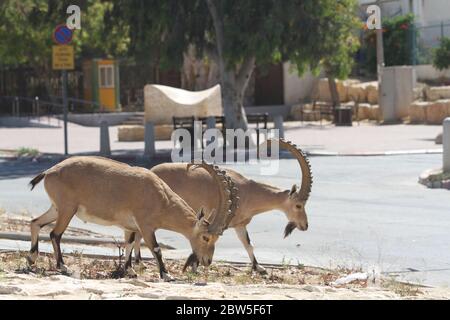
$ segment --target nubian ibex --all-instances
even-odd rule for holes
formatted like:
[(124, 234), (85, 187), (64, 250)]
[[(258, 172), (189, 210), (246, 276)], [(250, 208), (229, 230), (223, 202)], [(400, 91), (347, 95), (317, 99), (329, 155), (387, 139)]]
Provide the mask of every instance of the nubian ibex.
[[(296, 228), (305, 231), (309, 228), (305, 207), (311, 191), (312, 181), (311, 167), (305, 154), (293, 143), (280, 139), (279, 146), (290, 151), (299, 163), (302, 174), (301, 187), (294, 184), (290, 190), (283, 190), (277, 187), (248, 179), (232, 169), (224, 169), (234, 183), (238, 190), (239, 206), (229, 226), (235, 229), (238, 237), (244, 246), (251, 260), (253, 269), (262, 274), (266, 273), (265, 269), (259, 265), (254, 254), (253, 249), (246, 227), (255, 215), (272, 210), (279, 210), (285, 213), (289, 221), (284, 232), (285, 238)], [(186, 164), (165, 163), (154, 167), (151, 171), (158, 175), (164, 181), (193, 208), (197, 209), (201, 207), (212, 208), (217, 204), (218, 199), (212, 191), (214, 182), (211, 177), (200, 171), (195, 172), (189, 171)], [(138, 234), (135, 249), (136, 262), (140, 260), (140, 251), (139, 247), (140, 241)], [(196, 269), (195, 254), (188, 258), (187, 264), (191, 264)], [(266, 141), (269, 145), (272, 140)], [(195, 192), (191, 192), (195, 186)]]
[[(131, 253), (136, 233), (141, 235), (157, 261), (161, 278), (168, 280), (172, 279), (164, 264), (159, 246), (156, 240), (155, 231), (159, 229), (165, 229), (181, 233), (189, 240), (196, 259), (206, 266), (211, 264), (214, 252), (215, 243), (232, 218), (237, 206), (236, 189), (232, 187), (230, 179), (215, 167), (204, 163), (196, 165), (203, 168), (213, 181), (209, 191), (216, 198), (215, 206), (208, 209), (208, 215), (204, 214), (203, 205), (198, 206), (198, 214), (163, 181), (148, 169), (130, 166), (119, 162), (99, 157), (73, 157), (63, 161), (38, 175), (30, 182), (32, 189), (43, 179), (46, 191), (52, 203), (50, 210), (31, 222), (31, 249), (28, 261), (31, 265), (36, 261), (38, 254), (38, 235), (42, 227), (55, 221), (56, 223), (50, 235), (58, 268), (65, 269), (60, 247), (61, 237), (75, 214), (83, 221), (109, 226), (113, 225), (124, 229), (128, 236), (126, 240), (127, 252)], [(126, 257), (125, 269), (131, 268), (131, 254)], [(191, 185), (192, 191), (201, 186)]]

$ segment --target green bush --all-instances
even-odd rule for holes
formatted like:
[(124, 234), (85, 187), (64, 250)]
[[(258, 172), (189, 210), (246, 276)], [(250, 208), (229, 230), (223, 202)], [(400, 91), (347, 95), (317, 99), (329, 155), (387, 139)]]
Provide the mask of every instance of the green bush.
[(433, 65), (436, 69), (441, 70), (441, 71), (449, 68), (450, 66), (450, 38), (444, 37), (442, 38), (441, 39), (440, 46), (433, 51)]

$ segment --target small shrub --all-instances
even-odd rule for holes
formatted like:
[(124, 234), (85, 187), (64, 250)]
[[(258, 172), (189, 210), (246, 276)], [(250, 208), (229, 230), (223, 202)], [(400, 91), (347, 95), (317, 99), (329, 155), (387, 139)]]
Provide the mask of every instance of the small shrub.
[(441, 71), (449, 68), (450, 66), (450, 38), (444, 37), (442, 38), (441, 39), (440, 46), (433, 51), (433, 65), (436, 69), (441, 70)]
[(18, 157), (36, 157), (38, 154), (39, 156), (39, 151), (36, 149), (24, 147), (20, 148), (16, 151)]

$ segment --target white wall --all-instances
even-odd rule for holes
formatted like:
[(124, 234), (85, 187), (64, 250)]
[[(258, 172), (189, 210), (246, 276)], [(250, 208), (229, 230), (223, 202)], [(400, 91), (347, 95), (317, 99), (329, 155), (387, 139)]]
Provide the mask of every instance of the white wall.
[(314, 87), (318, 80), (318, 78), (314, 76), (309, 72), (307, 72), (300, 78), (297, 72), (296, 68), (289, 63), (285, 63), (283, 66), (284, 95), (284, 105), (292, 105), (296, 104), (305, 99), (309, 98)]
[(413, 67), (416, 71), (416, 74), (418, 81), (433, 80), (435, 80), (443, 77), (446, 78), (450, 78), (450, 70), (440, 71), (436, 69), (431, 65), (418, 65)]

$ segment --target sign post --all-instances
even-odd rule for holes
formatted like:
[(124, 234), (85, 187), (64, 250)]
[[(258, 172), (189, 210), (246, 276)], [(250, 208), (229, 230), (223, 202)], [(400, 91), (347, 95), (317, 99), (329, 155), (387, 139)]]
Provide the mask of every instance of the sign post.
[(74, 49), (72, 45), (69, 45), (72, 39), (72, 30), (64, 25), (61, 25), (56, 27), (53, 33), (53, 39), (58, 45), (53, 45), (52, 56), (52, 64), (53, 70), (62, 70), (62, 95), (63, 109), (64, 131), (64, 151), (65, 155), (68, 155), (68, 132), (67, 128), (68, 116), (68, 108), (67, 85), (68, 79), (67, 70), (74, 70)]

